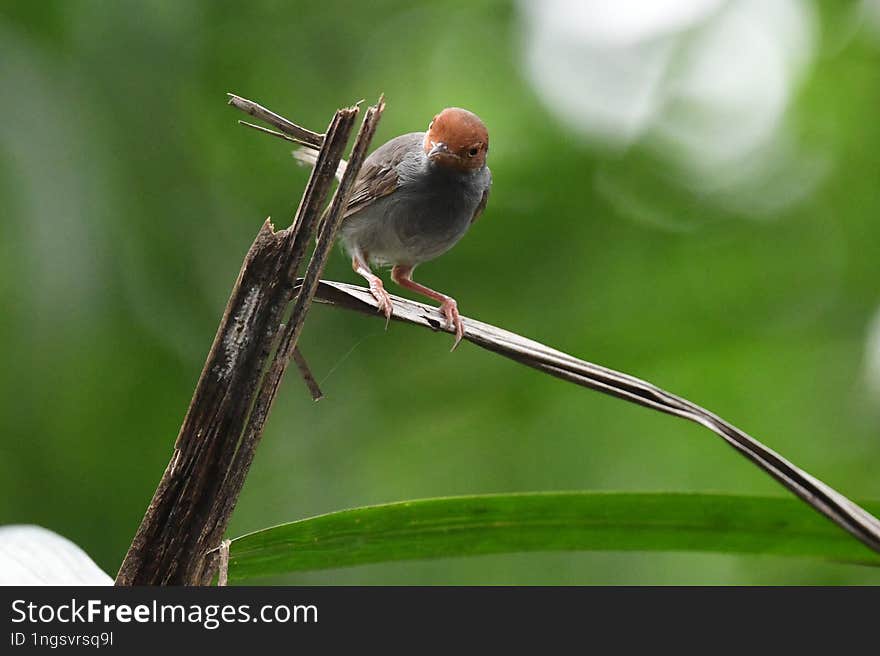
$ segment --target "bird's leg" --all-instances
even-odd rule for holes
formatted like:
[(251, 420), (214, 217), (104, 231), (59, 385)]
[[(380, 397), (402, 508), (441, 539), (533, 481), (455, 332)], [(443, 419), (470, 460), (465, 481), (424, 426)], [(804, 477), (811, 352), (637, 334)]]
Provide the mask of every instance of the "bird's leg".
[(456, 301), (452, 298), (422, 285), (412, 280), (413, 266), (398, 265), (393, 267), (391, 274), (392, 280), (397, 284), (441, 303), (440, 309), (446, 318), (449, 328), (454, 329), (455, 339), (452, 350), (456, 348), (463, 336), (464, 332), (463, 325), (458, 310)]
[(353, 254), (352, 265), (353, 270), (367, 280), (371, 294), (376, 299), (378, 307), (378, 311), (383, 312), (386, 318), (386, 330), (392, 313), (392, 304), (390, 296), (384, 288), (381, 278), (372, 273), (367, 262), (367, 257), (358, 250)]

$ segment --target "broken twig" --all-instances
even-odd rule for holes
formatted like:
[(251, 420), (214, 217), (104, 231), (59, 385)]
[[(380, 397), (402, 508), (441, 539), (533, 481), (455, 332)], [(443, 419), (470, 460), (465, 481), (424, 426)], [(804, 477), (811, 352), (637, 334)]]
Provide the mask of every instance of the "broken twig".
[(299, 371), (301, 376), (305, 382), (313, 400), (318, 401), (323, 398), (323, 394), (318, 383), (313, 374), (307, 362), (297, 346), (293, 351), (293, 360)]
[[(327, 200), (335, 174), (360, 109), (353, 107), (337, 110), (324, 136), (308, 131), (238, 96), (230, 96), (233, 105), (272, 124), (292, 136), (320, 146), (320, 152), (291, 227), (276, 232), (267, 219), (246, 256), (177, 439), (175, 449), (117, 575), (116, 585), (208, 584), (218, 568), (217, 551), (248, 472), (279, 385), (292, 355), (313, 295), (294, 285)], [(351, 155), (366, 150), (382, 109), (373, 107), (369, 110)], [(304, 274), (307, 280), (320, 274), (328, 252), (315, 251)], [(352, 177), (357, 175), (361, 160), (349, 168)], [(340, 213), (325, 220), (334, 229)], [(326, 225), (321, 235), (333, 239)]]
[(221, 543), (219, 549), (218, 585), (219, 587), (223, 587), (227, 586), (228, 580), (228, 575), (231, 539), (224, 539)]
[[(230, 93), (228, 103), (244, 112), (261, 120), (276, 128), (296, 141), (311, 145), (317, 148), (321, 148), (324, 142), (325, 136), (302, 127), (252, 101)], [(252, 127), (258, 127), (251, 124), (246, 124)], [(272, 131), (262, 129), (268, 133)]]

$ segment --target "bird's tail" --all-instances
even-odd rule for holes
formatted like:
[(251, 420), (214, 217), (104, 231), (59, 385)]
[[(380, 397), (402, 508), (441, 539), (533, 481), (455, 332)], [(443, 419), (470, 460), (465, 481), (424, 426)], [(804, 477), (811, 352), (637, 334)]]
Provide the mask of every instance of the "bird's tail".
[[(312, 167), (316, 164), (318, 153), (316, 150), (306, 147), (300, 147), (292, 152), (293, 157), (302, 165)], [(341, 181), (342, 177), (346, 170), (347, 164), (346, 160), (341, 160), (336, 171), (335, 176), (338, 181)]]

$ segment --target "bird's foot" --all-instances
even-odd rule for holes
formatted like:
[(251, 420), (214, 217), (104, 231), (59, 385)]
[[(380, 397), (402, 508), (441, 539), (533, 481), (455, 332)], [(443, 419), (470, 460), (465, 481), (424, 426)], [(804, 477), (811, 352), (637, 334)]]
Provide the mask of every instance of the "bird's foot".
[(377, 311), (382, 312), (386, 318), (386, 331), (392, 314), (392, 302), (390, 296), (386, 290), (380, 278), (376, 277), (370, 281), (369, 286), (370, 292), (377, 302)]
[(463, 324), (458, 310), (456, 301), (452, 298), (448, 298), (441, 303), (440, 309), (447, 321), (448, 328), (453, 329), (455, 333), (455, 339), (451, 351), (454, 351), (463, 337), (464, 333)]

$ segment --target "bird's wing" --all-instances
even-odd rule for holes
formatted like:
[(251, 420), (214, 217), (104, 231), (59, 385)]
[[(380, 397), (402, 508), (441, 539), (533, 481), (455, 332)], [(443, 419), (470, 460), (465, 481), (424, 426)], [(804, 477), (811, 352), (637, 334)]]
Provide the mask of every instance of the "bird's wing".
[(424, 133), (410, 133), (395, 138), (385, 143), (366, 159), (352, 188), (343, 217), (351, 216), (378, 199), (395, 191), (400, 184), (398, 167), (405, 158), (419, 148), (424, 138)]
[(361, 169), (360, 173), (352, 188), (344, 214), (344, 218), (354, 214), (378, 199), (391, 193), (397, 188), (399, 180), (396, 167), (399, 162), (375, 163), (365, 162)]
[(487, 205), (492, 181), (491, 172), (487, 170), (489, 173), (489, 181), (483, 193), (480, 201), (471, 220), (471, 225), (475, 222), (483, 212)]

